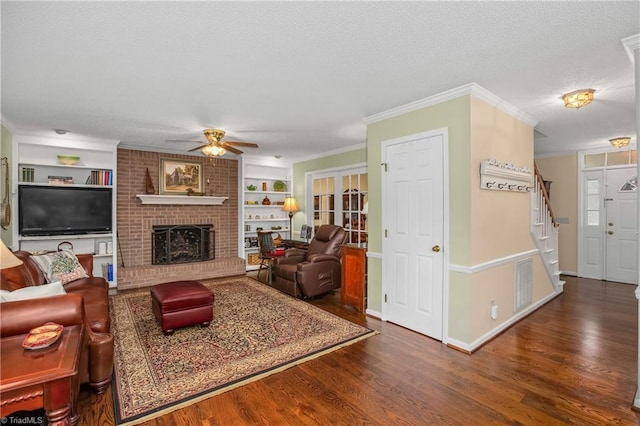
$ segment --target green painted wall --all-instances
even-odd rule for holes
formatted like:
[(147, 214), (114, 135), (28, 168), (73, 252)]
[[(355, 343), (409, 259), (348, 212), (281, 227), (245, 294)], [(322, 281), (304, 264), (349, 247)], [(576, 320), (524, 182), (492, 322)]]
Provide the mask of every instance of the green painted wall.
[[(530, 234), (530, 203), (528, 194), (480, 190), (479, 166), (484, 159), (491, 158), (533, 168), (533, 127), (476, 97), (464, 96), (445, 102), (371, 124), (368, 128), (369, 219), (368, 309), (381, 313), (383, 304), (382, 283), (382, 257), (381, 186), (383, 179), (382, 142), (428, 131), (446, 129), (448, 136), (448, 206), (449, 240), (443, 243), (450, 265), (469, 268), (507, 256), (532, 250), (535, 246)], [(513, 264), (497, 264), (478, 272), (464, 273), (444, 270), (448, 277), (448, 320), (447, 338), (463, 345), (472, 345), (513, 316)], [(534, 303), (553, 293), (553, 288), (540, 261), (536, 258), (534, 276)], [(489, 313), (492, 299), (501, 307), (498, 319), (491, 319)]]
[[(372, 124), (368, 128), (368, 155), (367, 159), (369, 184), (369, 252), (382, 253), (381, 191), (382, 173), (382, 142), (388, 140), (436, 129), (448, 128), (449, 186), (450, 195), (449, 218), (450, 225), (449, 244), (449, 262), (469, 266), (471, 257), (470, 245), (471, 225), (470, 210), (470, 187), (471, 177), (470, 156), (470, 108), (469, 95)], [(379, 313), (382, 309), (382, 296), (381, 257), (369, 257), (368, 266), (368, 308)]]
[[(1, 126), (0, 141), (0, 157), (8, 157), (10, 168), (13, 167), (12, 161), (13, 155), (13, 135), (4, 125)], [(5, 245), (10, 246), (13, 239), (13, 235), (12, 228), (10, 227), (6, 230), (0, 228), (0, 237), (5, 244)], [(5, 195), (4, 192), (4, 172), (2, 172), (0, 183), (0, 200), (3, 200)], [(13, 186), (11, 170), (9, 171), (9, 187), (12, 188)], [(15, 214), (17, 209), (12, 205), (13, 216), (12, 221), (15, 220)]]

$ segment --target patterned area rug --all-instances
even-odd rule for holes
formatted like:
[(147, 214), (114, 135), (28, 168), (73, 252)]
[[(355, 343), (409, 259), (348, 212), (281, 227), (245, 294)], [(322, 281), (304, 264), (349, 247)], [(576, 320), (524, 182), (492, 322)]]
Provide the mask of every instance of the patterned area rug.
[(195, 326), (177, 329), (172, 336), (164, 336), (151, 310), (150, 289), (111, 296), (111, 331), (115, 338), (114, 380), (112, 386), (117, 424), (137, 424), (274, 373), (373, 335), (376, 332), (345, 320), (309, 304), (291, 297), (249, 278), (202, 281), (215, 293), (214, 319), (208, 329)]

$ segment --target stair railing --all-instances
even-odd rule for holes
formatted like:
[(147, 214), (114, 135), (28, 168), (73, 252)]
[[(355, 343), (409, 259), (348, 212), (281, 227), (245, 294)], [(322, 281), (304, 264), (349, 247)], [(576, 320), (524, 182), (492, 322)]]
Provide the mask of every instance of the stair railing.
[(558, 241), (559, 225), (552, 210), (549, 197), (545, 187), (543, 179), (534, 161), (534, 170), (535, 180), (531, 197), (532, 201), (531, 232), (536, 244), (540, 251), (542, 259), (549, 277), (556, 291), (562, 291), (563, 282), (559, 278), (560, 273), (558, 264), (559, 260), (558, 255)]

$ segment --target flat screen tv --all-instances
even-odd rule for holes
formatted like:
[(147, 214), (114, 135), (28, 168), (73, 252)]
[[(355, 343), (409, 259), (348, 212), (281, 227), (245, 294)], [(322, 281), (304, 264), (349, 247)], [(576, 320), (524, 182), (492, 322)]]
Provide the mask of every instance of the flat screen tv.
[(112, 188), (95, 188), (52, 186), (28, 186), (24, 185), (19, 187), (18, 209), (19, 213), (19, 233), (24, 236), (57, 235), (72, 235), (92, 233), (107, 233), (112, 231)]

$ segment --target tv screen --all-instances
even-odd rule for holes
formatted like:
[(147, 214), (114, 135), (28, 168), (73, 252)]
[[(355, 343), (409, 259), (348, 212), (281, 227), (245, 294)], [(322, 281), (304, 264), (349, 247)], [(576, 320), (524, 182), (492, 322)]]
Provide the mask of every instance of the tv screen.
[(67, 235), (106, 232), (112, 231), (112, 188), (93, 188), (54, 186), (19, 186), (18, 208), (19, 212), (19, 233), (24, 236), (49, 235)]

